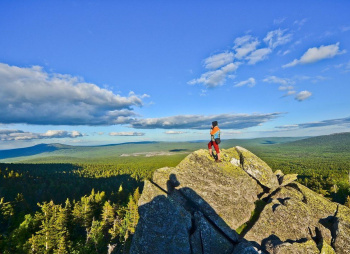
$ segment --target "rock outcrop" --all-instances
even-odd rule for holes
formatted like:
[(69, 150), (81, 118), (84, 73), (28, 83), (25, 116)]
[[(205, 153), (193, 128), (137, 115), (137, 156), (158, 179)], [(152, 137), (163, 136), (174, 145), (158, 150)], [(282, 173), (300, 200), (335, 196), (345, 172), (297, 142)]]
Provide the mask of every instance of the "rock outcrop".
[(163, 168), (156, 170), (151, 181), (145, 181), (143, 192), (139, 201), (139, 209), (140, 219), (133, 237), (131, 249), (131, 254), (148, 253), (156, 254), (170, 253), (228, 254), (245, 253), (350, 253), (350, 210), (344, 206), (331, 202), (295, 181), (298, 175), (285, 175), (279, 170), (274, 173), (268, 165), (249, 151), (241, 147), (235, 147), (221, 152), (222, 162), (217, 164), (209, 155), (207, 150), (199, 150), (189, 155), (176, 168)]

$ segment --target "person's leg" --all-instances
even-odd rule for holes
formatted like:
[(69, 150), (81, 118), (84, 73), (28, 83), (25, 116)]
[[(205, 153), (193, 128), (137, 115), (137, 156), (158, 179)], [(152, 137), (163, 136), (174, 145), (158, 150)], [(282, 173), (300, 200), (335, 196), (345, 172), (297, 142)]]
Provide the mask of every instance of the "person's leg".
[(213, 142), (214, 147), (218, 157), (217, 161), (221, 161), (221, 159), (219, 147), (216, 143), (217, 142)]
[(212, 156), (212, 143), (214, 142), (210, 141), (208, 144), (208, 147), (210, 156)]

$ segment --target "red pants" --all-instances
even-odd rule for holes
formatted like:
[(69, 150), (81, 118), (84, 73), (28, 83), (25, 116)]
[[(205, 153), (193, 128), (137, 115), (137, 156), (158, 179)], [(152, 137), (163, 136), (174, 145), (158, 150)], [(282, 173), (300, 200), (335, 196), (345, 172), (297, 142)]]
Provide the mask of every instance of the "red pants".
[(208, 149), (212, 149), (212, 145), (213, 145), (217, 154), (220, 153), (218, 144), (214, 141), (210, 141), (208, 144)]

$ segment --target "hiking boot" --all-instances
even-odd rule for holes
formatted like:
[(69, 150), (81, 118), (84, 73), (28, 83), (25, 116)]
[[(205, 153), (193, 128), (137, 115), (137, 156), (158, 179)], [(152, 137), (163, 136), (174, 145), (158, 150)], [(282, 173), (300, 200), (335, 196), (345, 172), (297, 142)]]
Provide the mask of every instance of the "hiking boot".
[(219, 163), (223, 161), (220, 160), (215, 160), (215, 162)]

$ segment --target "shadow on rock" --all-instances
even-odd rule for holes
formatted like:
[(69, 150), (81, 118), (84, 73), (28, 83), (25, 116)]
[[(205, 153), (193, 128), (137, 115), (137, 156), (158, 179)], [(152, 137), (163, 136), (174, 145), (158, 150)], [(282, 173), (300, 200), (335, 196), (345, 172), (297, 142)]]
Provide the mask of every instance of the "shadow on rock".
[(183, 188), (178, 188), (181, 184), (177, 179), (175, 174), (171, 174), (167, 183), (167, 190), (163, 189), (155, 183), (147, 182), (148, 188), (153, 188), (153, 195), (147, 197), (149, 201), (139, 206), (140, 219), (134, 235), (130, 252), (131, 254), (141, 253), (164, 254), (162, 253), (175, 254), (197, 253), (200, 254), (214, 254), (259, 253), (251, 244), (243, 239), (239, 239), (239, 235), (227, 225), (224, 221), (206, 201), (193, 190), (187, 187)]

